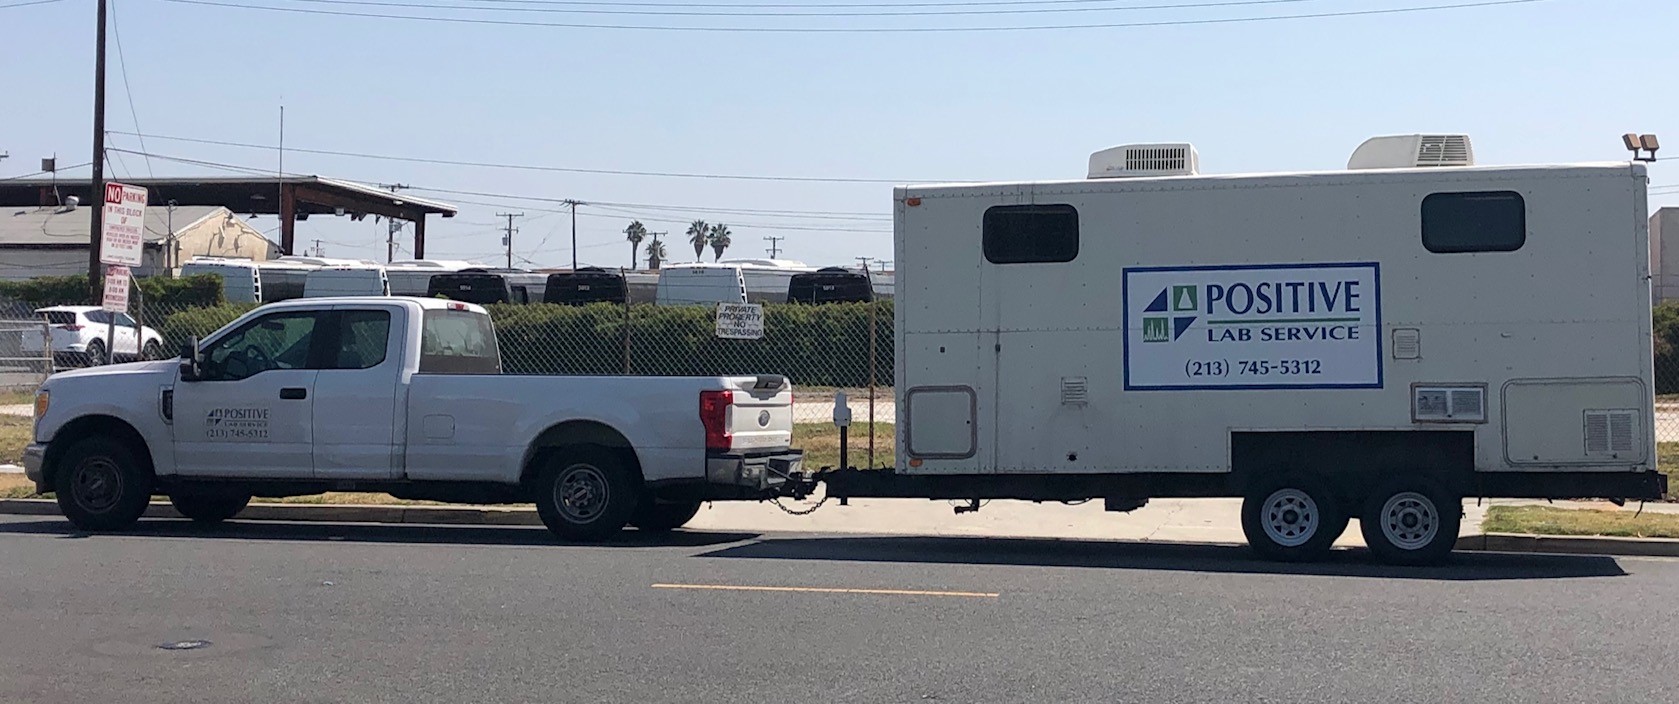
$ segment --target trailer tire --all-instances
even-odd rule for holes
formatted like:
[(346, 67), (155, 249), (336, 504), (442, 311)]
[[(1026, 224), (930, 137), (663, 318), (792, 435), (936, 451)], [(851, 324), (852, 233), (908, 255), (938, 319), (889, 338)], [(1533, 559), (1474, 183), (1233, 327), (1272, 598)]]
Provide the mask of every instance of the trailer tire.
[(1327, 482), (1308, 474), (1288, 474), (1258, 481), (1245, 496), (1242, 508), (1242, 526), (1250, 546), (1262, 558), (1276, 561), (1303, 562), (1319, 560), (1325, 556), (1336, 538), (1345, 530), (1347, 520)]
[(702, 502), (697, 501), (669, 503), (657, 503), (647, 496), (628, 522), (642, 532), (657, 533), (668, 532), (686, 525), (697, 513), (701, 507)]
[(1381, 562), (1400, 565), (1425, 565), (1441, 563), (1448, 558), (1457, 541), (1462, 516), (1461, 499), (1432, 480), (1418, 477), (1393, 480), (1382, 485), (1368, 496), (1360, 516), (1361, 532), (1372, 554)]
[(630, 520), (640, 501), (640, 487), (633, 471), (620, 454), (598, 446), (587, 445), (563, 448), (549, 455), (533, 486), (533, 497), (540, 519), (554, 535), (567, 540), (590, 541), (605, 539), (617, 534)]
[(185, 517), (197, 523), (206, 524), (220, 523), (234, 517), (247, 506), (252, 497), (247, 493), (184, 490), (170, 493), (169, 498), (172, 506)]
[(146, 510), (151, 494), (152, 478), (128, 445), (112, 437), (94, 436), (75, 441), (58, 461), (53, 483), (57, 502), (63, 515), (78, 528), (89, 531), (118, 531), (132, 527)]

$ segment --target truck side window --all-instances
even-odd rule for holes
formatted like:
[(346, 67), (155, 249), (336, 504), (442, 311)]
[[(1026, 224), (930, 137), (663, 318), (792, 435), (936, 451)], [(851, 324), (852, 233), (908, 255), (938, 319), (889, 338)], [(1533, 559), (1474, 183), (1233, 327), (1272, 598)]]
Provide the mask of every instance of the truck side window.
[(325, 369), (344, 370), (370, 369), (381, 364), (386, 360), (391, 318), (387, 310), (346, 310), (338, 314), (337, 342), (332, 361)]
[(1510, 191), (1466, 192), (1434, 193), (1424, 198), (1421, 207), (1421, 231), (1423, 244), (1428, 251), (1436, 253), (1503, 252), (1515, 251), (1524, 245), (1526, 237), (1525, 202), (1521, 194)]
[(1074, 206), (1063, 204), (994, 206), (984, 212), (982, 224), (983, 253), (989, 262), (997, 264), (1070, 262), (1077, 257), (1079, 249), (1079, 228), (1078, 213)]
[(423, 317), (419, 372), (438, 374), (499, 374), (501, 370), (499, 351), (491, 322), (488, 316), (464, 310), (427, 310)]
[(219, 339), (204, 349), (201, 379), (207, 381), (226, 381), (244, 379), (264, 371), (280, 369), (307, 369), (318, 315), (311, 310), (270, 314), (249, 322), (234, 332)]

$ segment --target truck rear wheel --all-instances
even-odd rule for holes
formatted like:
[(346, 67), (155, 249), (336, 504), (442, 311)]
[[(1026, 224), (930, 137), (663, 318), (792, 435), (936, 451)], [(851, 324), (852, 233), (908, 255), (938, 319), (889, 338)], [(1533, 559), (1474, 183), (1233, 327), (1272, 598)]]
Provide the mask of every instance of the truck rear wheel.
[(1462, 517), (1461, 499), (1432, 481), (1420, 477), (1389, 481), (1370, 494), (1360, 518), (1361, 532), (1372, 553), (1382, 562), (1404, 565), (1436, 564), (1445, 560), (1455, 547)]
[(1244, 499), (1242, 510), (1243, 530), (1252, 549), (1262, 557), (1272, 560), (1294, 562), (1314, 561), (1325, 557), (1334, 540), (1346, 529), (1347, 518), (1338, 505), (1327, 483), (1311, 475), (1293, 474), (1259, 482)]
[(649, 497), (640, 504), (628, 523), (645, 532), (669, 532), (686, 524), (695, 516), (701, 507), (701, 502), (656, 503)]
[(169, 499), (174, 508), (185, 517), (199, 523), (210, 524), (218, 523), (233, 518), (247, 506), (252, 497), (248, 493), (196, 490), (181, 490), (170, 494)]
[(152, 480), (149, 474), (128, 445), (108, 437), (90, 437), (75, 442), (58, 461), (53, 483), (57, 502), (64, 516), (78, 528), (91, 531), (114, 531), (130, 528), (142, 516), (150, 500)]
[(594, 446), (564, 448), (551, 455), (538, 475), (533, 491), (533, 496), (540, 518), (555, 536), (570, 540), (598, 540), (614, 536), (629, 522), (640, 501), (640, 487), (633, 472), (619, 454)]

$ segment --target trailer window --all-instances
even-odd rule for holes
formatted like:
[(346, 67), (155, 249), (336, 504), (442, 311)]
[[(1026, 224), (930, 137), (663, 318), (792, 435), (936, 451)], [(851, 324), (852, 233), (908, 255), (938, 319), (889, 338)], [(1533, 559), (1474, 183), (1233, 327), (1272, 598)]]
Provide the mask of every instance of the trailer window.
[(1435, 193), (1424, 198), (1421, 209), (1422, 240), (1425, 248), (1434, 253), (1505, 252), (1517, 250), (1524, 245), (1526, 236), (1525, 215), (1525, 201), (1519, 193), (1507, 191), (1482, 192)]
[(1079, 233), (1078, 214), (1074, 206), (1062, 204), (1043, 205), (994, 206), (986, 210), (983, 217), (983, 248), (986, 259), (995, 264), (1070, 262), (1076, 257), (1079, 249)]

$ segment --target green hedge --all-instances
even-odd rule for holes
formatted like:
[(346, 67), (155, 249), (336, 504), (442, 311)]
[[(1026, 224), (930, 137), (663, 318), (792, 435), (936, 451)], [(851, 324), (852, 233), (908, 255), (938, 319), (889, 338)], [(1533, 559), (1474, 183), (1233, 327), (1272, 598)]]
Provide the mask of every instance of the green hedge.
[[(172, 353), (178, 351), (182, 345), (194, 337), (203, 338), (258, 306), (254, 303), (237, 303), (235, 304), (222, 304), (214, 307), (192, 308), (163, 316), (159, 332), (164, 339), (165, 351)], [(148, 324), (157, 319), (148, 314)]]
[[(144, 299), (144, 305), (170, 310), (192, 307), (216, 306), (223, 303), (223, 287), (221, 278), (214, 275), (198, 275), (187, 277), (148, 277), (135, 279), (135, 283)], [(37, 307), (61, 305), (90, 305), (90, 291), (86, 274), (73, 276), (41, 277), (20, 281), (0, 281), (0, 296), (23, 301)]]
[[(711, 375), (765, 373), (787, 374), (798, 385), (854, 387), (869, 384), (868, 330), (871, 306), (876, 310), (876, 383), (890, 384), (893, 377), (892, 302), (766, 306), (766, 337), (761, 340), (724, 340), (715, 337), (714, 309), (706, 306), (662, 307), (641, 304), (630, 309), (629, 369), (625, 368), (625, 308), (611, 303), (576, 307), (541, 304), (488, 306), (498, 332), (506, 372), (514, 374), (560, 374)], [(160, 327), (167, 349), (174, 350), (193, 336), (202, 338), (254, 308), (256, 304), (225, 304), (215, 307), (191, 309), (166, 316)]]

